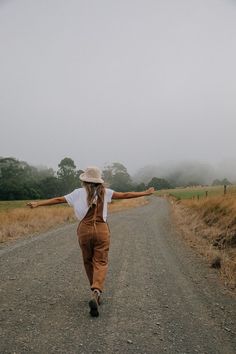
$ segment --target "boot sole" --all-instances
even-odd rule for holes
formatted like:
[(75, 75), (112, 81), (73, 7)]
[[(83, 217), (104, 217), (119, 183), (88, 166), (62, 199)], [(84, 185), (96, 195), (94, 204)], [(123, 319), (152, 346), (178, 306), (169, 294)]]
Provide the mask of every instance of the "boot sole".
[(98, 317), (99, 315), (98, 309), (98, 305), (95, 299), (93, 299), (89, 301), (90, 313), (91, 316), (94, 317)]

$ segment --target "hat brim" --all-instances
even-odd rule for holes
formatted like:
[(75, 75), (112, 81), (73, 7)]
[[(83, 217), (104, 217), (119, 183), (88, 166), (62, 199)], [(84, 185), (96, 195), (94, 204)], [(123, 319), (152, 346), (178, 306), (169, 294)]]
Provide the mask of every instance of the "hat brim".
[(104, 180), (100, 178), (90, 178), (86, 176), (86, 173), (82, 173), (79, 177), (81, 181), (93, 183), (102, 183), (100, 184), (104, 183)]

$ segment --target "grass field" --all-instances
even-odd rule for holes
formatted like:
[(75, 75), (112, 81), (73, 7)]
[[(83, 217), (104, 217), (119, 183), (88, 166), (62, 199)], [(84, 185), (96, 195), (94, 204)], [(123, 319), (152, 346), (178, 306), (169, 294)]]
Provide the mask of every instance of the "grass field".
[[(192, 187), (180, 188), (165, 190), (157, 191), (156, 194), (160, 196), (170, 196), (174, 197), (178, 200), (184, 200), (189, 199), (200, 198), (198, 199), (206, 198), (206, 191), (208, 196), (208, 197), (223, 196), (224, 194), (224, 187), (222, 186), (199, 186), (195, 187)], [(229, 195), (235, 195), (236, 197), (236, 187), (235, 185), (233, 186), (228, 186), (227, 189), (226, 194)]]
[[(173, 208), (176, 221), (182, 231), (185, 239), (204, 256), (208, 259), (210, 264), (215, 267), (215, 263), (219, 269), (225, 284), (229, 285), (232, 289), (236, 289), (236, 186), (228, 186), (226, 196), (222, 185), (218, 187), (199, 187), (179, 189), (163, 191), (158, 191), (156, 195), (173, 197), (172, 202)], [(206, 197), (206, 191), (208, 191), (208, 197)]]
[(0, 212), (4, 212), (8, 210), (19, 208), (25, 207), (27, 202), (28, 201), (20, 200), (18, 201), (0, 201)]
[[(73, 209), (66, 204), (63, 204), (51, 206), (47, 206), (31, 209), (26, 206), (27, 201), (4, 201), (0, 203), (0, 243), (41, 232), (46, 231), (64, 224), (77, 221), (74, 215)], [(148, 202), (146, 198), (142, 197), (141, 198), (116, 201), (109, 205), (109, 212), (115, 212), (129, 208), (144, 205)]]

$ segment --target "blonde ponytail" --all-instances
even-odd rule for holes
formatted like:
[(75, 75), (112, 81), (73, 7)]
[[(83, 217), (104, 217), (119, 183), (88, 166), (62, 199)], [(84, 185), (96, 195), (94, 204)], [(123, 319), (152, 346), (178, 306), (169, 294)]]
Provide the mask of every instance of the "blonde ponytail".
[(94, 199), (97, 195), (97, 198), (103, 202), (104, 200), (105, 189), (104, 185), (100, 183), (99, 184), (87, 182), (82, 181), (84, 182), (82, 183), (86, 190), (87, 194), (87, 202), (89, 207), (91, 207), (94, 201)]

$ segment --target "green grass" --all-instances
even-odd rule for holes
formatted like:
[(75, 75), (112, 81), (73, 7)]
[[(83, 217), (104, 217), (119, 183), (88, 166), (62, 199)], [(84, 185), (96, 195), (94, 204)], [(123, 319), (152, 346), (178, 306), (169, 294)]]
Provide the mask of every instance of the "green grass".
[[(198, 187), (192, 187), (180, 188), (165, 190), (161, 190), (156, 192), (156, 195), (162, 196), (167, 195), (175, 197), (177, 199), (182, 199), (180, 200), (189, 199), (198, 198), (205, 198), (206, 196), (206, 190), (208, 193), (208, 197), (217, 196), (222, 196), (224, 192), (224, 187), (222, 186), (208, 186), (200, 187), (202, 186)], [(236, 186), (229, 186), (227, 189), (227, 194), (232, 194), (236, 196)]]

